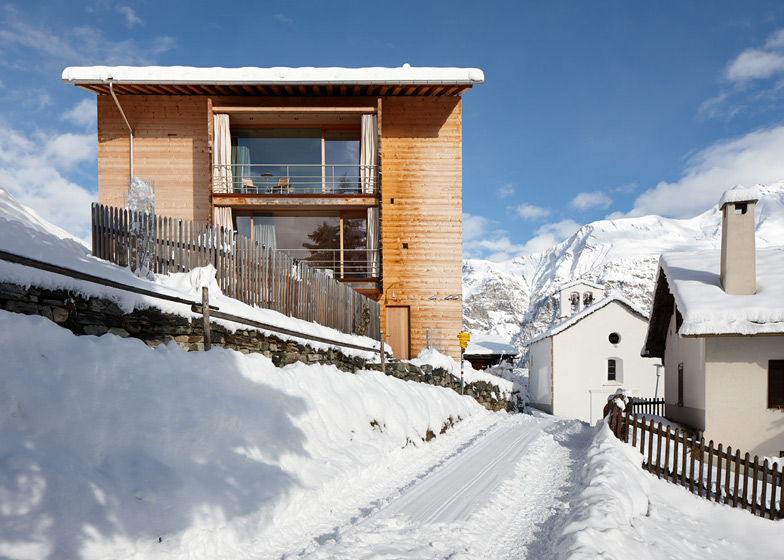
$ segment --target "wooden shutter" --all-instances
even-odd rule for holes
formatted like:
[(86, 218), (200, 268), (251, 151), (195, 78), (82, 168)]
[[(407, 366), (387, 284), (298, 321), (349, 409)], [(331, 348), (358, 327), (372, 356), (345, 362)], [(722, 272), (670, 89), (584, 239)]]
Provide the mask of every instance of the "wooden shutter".
[(768, 408), (784, 408), (784, 360), (769, 360), (768, 377)]

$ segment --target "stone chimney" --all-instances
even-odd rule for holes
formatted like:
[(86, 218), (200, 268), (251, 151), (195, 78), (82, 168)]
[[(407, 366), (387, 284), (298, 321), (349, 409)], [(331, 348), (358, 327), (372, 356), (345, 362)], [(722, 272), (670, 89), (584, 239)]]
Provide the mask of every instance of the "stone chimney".
[(754, 213), (755, 204), (759, 199), (759, 191), (756, 187), (748, 188), (739, 185), (724, 193), (719, 202), (719, 208), (722, 212), (721, 266), (720, 271), (720, 281), (725, 293), (732, 295), (750, 295), (756, 293), (755, 222)]

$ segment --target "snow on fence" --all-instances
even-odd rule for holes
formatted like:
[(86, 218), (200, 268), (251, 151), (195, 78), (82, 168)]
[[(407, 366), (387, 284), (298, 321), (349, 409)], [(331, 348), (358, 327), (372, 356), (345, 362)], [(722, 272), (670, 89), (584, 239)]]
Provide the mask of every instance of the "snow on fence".
[(643, 454), (642, 467), (658, 477), (686, 488), (692, 493), (712, 501), (745, 509), (762, 518), (784, 519), (784, 467), (780, 471), (777, 463), (769, 465), (766, 458), (761, 465), (756, 455), (752, 461), (748, 453), (742, 455), (740, 450), (733, 451), (730, 445), (725, 450), (721, 444), (715, 445), (712, 440), (706, 445), (704, 438), (697, 439), (689, 436), (677, 429), (632, 413), (633, 403), (629, 402), (626, 411), (614, 404), (610, 409), (609, 424), (612, 431), (620, 440), (629, 443)]
[[(92, 255), (122, 266), (130, 266), (132, 270), (140, 269), (143, 263), (154, 273), (187, 272), (194, 268), (212, 264), (217, 271), (216, 278), (223, 293), (242, 302), (349, 333), (358, 334), (380, 339), (380, 305), (345, 285), (283, 252), (270, 249), (226, 228), (110, 207), (95, 203), (92, 207)], [(154, 240), (154, 256), (150, 260), (140, 249), (145, 243), (131, 232), (133, 223), (141, 223), (141, 231), (149, 232)]]

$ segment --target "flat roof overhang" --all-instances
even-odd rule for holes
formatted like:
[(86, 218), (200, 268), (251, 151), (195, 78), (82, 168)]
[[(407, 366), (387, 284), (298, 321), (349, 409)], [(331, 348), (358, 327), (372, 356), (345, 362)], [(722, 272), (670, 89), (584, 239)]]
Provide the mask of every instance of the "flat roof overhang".
[(101, 94), (109, 94), (109, 82), (117, 94), (132, 95), (292, 96), (458, 96), (473, 86), (484, 82), (483, 71), (472, 68), (441, 68), (411, 67), (407, 65), (399, 68), (204, 68), (182, 67), (68, 67), (63, 71), (62, 81)]

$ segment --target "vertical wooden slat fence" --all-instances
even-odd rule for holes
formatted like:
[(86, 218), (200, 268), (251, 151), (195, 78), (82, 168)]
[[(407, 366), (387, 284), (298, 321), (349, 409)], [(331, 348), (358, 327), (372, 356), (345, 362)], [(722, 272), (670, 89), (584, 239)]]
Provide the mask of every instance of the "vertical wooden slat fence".
[(715, 445), (712, 440), (706, 445), (704, 438), (697, 439), (660, 422), (656, 425), (650, 420), (632, 413), (634, 404), (630, 403), (626, 411), (613, 405), (608, 418), (610, 428), (618, 439), (629, 443), (640, 451), (643, 457), (642, 467), (658, 477), (686, 488), (692, 493), (709, 500), (748, 510), (754, 515), (775, 520), (784, 518), (784, 468), (780, 469), (776, 461), (771, 464), (765, 458), (761, 463), (758, 456), (751, 459), (748, 452), (742, 458), (740, 450), (733, 451), (730, 445), (724, 450), (722, 444)]
[(333, 328), (345, 333), (361, 334), (378, 339), (380, 332), (380, 305), (345, 285), (285, 253), (269, 249), (228, 229), (160, 216), (151, 216), (94, 203), (92, 207), (92, 248), (94, 256), (137, 270), (142, 264), (141, 243), (131, 232), (133, 224), (141, 224), (141, 229), (151, 232), (154, 240), (149, 261), (152, 272), (163, 274), (188, 271), (211, 263), (216, 268), (216, 279), (224, 294), (248, 304)]

